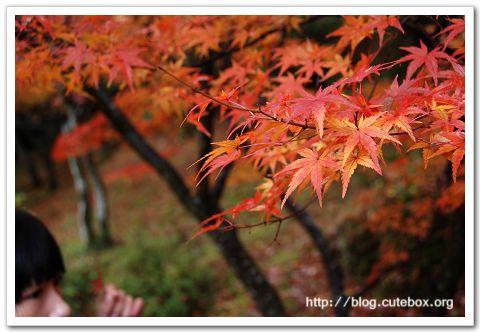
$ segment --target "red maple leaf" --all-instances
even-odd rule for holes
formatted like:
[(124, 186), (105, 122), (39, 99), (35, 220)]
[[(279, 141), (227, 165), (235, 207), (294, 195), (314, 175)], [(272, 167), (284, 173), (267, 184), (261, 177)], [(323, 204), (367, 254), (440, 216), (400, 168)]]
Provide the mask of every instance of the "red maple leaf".
[(323, 124), (327, 107), (327, 103), (331, 103), (337, 105), (342, 105), (354, 108), (359, 108), (346, 98), (338, 93), (334, 84), (324, 89), (320, 87), (314, 96), (310, 95), (307, 91), (303, 90), (302, 93), (305, 97), (293, 99), (291, 109), (293, 110), (290, 121), (295, 118), (302, 120), (307, 120), (311, 117), (313, 117), (318, 132), (321, 138), (323, 135)]
[(152, 69), (154, 67), (137, 56), (143, 50), (140, 48), (131, 48), (126, 47), (122, 48), (119, 48), (113, 51), (110, 58), (108, 62), (110, 66), (109, 81), (110, 85), (117, 76), (120, 71), (126, 80), (130, 90), (134, 91), (133, 82), (133, 78), (132, 67), (135, 67)]
[(455, 62), (456, 61), (447, 54), (439, 49), (438, 47), (430, 52), (424, 43), (420, 40), (420, 47), (416, 47), (412, 46), (408, 47), (400, 47), (404, 50), (411, 53), (394, 62), (397, 63), (401, 63), (407, 61), (411, 61), (407, 68), (406, 80), (410, 80), (418, 69), (423, 65), (425, 65), (426, 69), (432, 76), (436, 86), (438, 83), (438, 59), (445, 59), (451, 62)]
[(91, 288), (94, 295), (99, 294), (103, 291), (104, 287), (103, 277), (101, 272), (99, 272), (97, 278), (91, 281)]
[(229, 213), (226, 211), (224, 211), (217, 214), (215, 214), (208, 218), (202, 221), (198, 226), (202, 228), (194, 234), (189, 240), (190, 241), (194, 239), (196, 237), (202, 234), (207, 232), (216, 230), (225, 222), (226, 222), (230, 225), (232, 224), (224, 217)]
[(465, 20), (460, 18), (452, 18), (454, 19), (449, 19), (449, 20), (452, 24), (440, 31), (436, 36), (449, 33), (448, 34), (443, 41), (444, 49), (448, 46), (450, 42), (462, 33), (464, 33), (465, 29)]
[(63, 62), (63, 66), (66, 68), (73, 66), (75, 74), (79, 74), (82, 64), (92, 62), (94, 58), (93, 56), (87, 48), (84, 43), (77, 40), (75, 42), (75, 46), (70, 47), (65, 50), (65, 56)]
[(352, 54), (360, 42), (366, 38), (371, 38), (375, 30), (377, 31), (379, 38), (379, 44), (382, 45), (385, 31), (390, 25), (403, 32), (403, 30), (397, 17), (395, 16), (389, 16), (375, 15), (369, 16), (361, 15), (359, 16), (344, 16), (344, 24), (338, 29), (327, 35), (327, 37), (340, 37), (336, 47), (339, 50), (345, 48), (349, 43), (351, 52)]

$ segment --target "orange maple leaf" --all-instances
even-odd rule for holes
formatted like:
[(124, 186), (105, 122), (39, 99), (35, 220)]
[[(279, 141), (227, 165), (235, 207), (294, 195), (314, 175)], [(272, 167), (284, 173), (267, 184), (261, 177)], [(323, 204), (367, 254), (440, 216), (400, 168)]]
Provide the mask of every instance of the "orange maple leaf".
[(358, 154), (354, 155), (354, 154), (350, 155), (348, 159), (344, 162), (342, 173), (342, 198), (344, 198), (346, 194), (350, 180), (350, 179), (357, 167), (359, 165), (376, 170), (377, 172), (377, 166), (368, 153), (364, 150), (359, 150)]
[[(214, 170), (219, 168), (223, 169), (227, 165), (235, 160), (237, 160), (241, 155), (240, 151), (238, 150), (239, 146), (247, 140), (249, 136), (238, 136), (232, 140), (227, 140), (216, 142), (211, 143), (220, 147), (211, 151), (193, 164), (190, 167), (202, 160), (206, 159), (199, 171), (197, 177), (204, 171), (208, 168), (210, 168), (204, 176), (200, 180), (197, 185), (209, 174)], [(217, 158), (218, 160), (214, 162)]]
[(378, 153), (377, 144), (374, 140), (374, 138), (378, 138), (382, 140), (387, 140), (395, 143), (401, 145), (401, 142), (391, 136), (380, 127), (379, 119), (384, 113), (380, 113), (366, 118), (362, 117), (358, 120), (358, 126), (346, 119), (340, 120), (333, 119), (331, 122), (333, 132), (330, 134), (334, 137), (341, 137), (346, 139), (344, 151), (343, 155), (342, 168), (344, 168), (351, 153), (357, 148), (367, 151), (373, 161), (373, 169), (382, 176), (382, 172), (378, 160)]
[(309, 181), (310, 181), (315, 191), (319, 201), (320, 206), (322, 206), (322, 195), (323, 197), (322, 189), (324, 184), (324, 180), (329, 170), (337, 170), (338, 166), (337, 162), (328, 156), (328, 152), (327, 150), (320, 154), (316, 151), (309, 149), (305, 149), (298, 152), (298, 153), (302, 158), (296, 160), (275, 175), (276, 177), (281, 176), (291, 171), (295, 171), (289, 184), (281, 205), (282, 209), (289, 196), (293, 193), (295, 189), (301, 185), (304, 180), (310, 177)]
[(448, 155), (452, 163), (452, 173), (453, 181), (456, 182), (457, 172), (461, 162), (463, 160), (465, 153), (465, 133), (460, 131), (456, 131), (458, 132), (446, 133), (437, 136), (441, 141), (440, 147), (434, 152), (429, 155), (428, 159), (430, 159), (440, 155)]
[[(196, 237), (204, 233), (215, 230), (219, 228), (223, 222), (226, 222), (231, 225), (231, 223), (226, 219), (223, 217), (228, 213), (224, 211), (217, 214), (215, 214), (208, 218), (202, 221), (198, 226), (202, 228), (194, 234), (189, 240), (190, 241), (194, 239)], [(207, 226), (211, 221), (215, 221), (213, 223)]]

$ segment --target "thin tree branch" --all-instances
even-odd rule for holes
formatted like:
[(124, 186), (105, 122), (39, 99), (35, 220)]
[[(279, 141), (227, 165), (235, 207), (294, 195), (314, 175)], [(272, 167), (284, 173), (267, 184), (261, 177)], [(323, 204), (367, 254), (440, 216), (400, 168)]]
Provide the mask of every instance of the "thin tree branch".
[[(260, 108), (255, 109), (253, 108), (242, 107), (230, 104), (216, 98), (184, 81), (173, 74), (166, 69), (161, 66), (157, 66), (156, 68), (161, 71), (162, 71), (183, 85), (189, 88), (194, 92), (203, 96), (219, 104), (228, 108), (247, 112), (255, 114), (260, 114), (266, 116), (265, 120), (270, 120), (285, 123), (285, 124), (300, 127), (304, 129), (311, 129), (316, 130), (315, 126), (308, 125), (307, 122), (303, 123), (278, 118), (269, 114), (265, 112)], [(392, 133), (389, 135), (404, 135), (408, 133), (402, 132), (400, 133)], [(413, 129), (413, 131), (426, 127), (423, 125)], [(328, 130), (330, 128), (324, 128), (324, 130)], [(260, 120), (263, 118), (259, 118), (256, 120)], [(299, 133), (295, 136), (297, 136), (301, 133)], [(357, 116), (357, 114), (354, 115)]]
[(223, 231), (228, 231), (234, 229), (248, 229), (261, 226), (272, 225), (283, 222), (283, 221), (297, 217), (305, 211), (312, 203), (316, 201), (314, 197), (313, 199), (309, 201), (306, 205), (296, 211), (295, 211), (290, 214), (283, 217), (273, 218), (268, 220), (264, 220), (260, 222), (253, 224), (235, 224), (231, 221), (226, 218), (223, 218), (231, 224), (219, 229)]
[(274, 238), (272, 241), (272, 243), (275, 243), (280, 244), (280, 242), (278, 240), (279, 235), (282, 223), (283, 222), (279, 222), (275, 233)]
[[(205, 92), (184, 81), (160, 65), (155, 68), (165, 73), (186, 87), (190, 89), (194, 92), (203, 96), (213, 101), (218, 104), (228, 108), (248, 112), (252, 114), (258, 114), (262, 115), (266, 117), (265, 119), (284, 123), (295, 126), (300, 127), (304, 129), (316, 129), (316, 127), (306, 124), (279, 118), (267, 113), (260, 108), (249, 108), (241, 106), (237, 106), (230, 103), (227, 103), (217, 98), (212, 96)], [(259, 117), (258, 120), (262, 120)]]

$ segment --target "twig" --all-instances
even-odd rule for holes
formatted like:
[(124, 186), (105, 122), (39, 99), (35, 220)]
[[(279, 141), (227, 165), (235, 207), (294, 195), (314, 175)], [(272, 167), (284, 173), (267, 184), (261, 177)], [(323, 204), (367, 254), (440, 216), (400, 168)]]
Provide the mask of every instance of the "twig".
[[(389, 135), (394, 136), (401, 135), (405, 135), (409, 133), (406, 132), (397, 132), (393, 133), (389, 133)], [(422, 125), (412, 129), (412, 132), (423, 128), (427, 128), (427, 126), (426, 125)]]
[(292, 213), (284, 217), (279, 218), (275, 218), (268, 220), (264, 220), (261, 222), (254, 224), (233, 225), (233, 228), (241, 229), (248, 228), (252, 228), (264, 225), (268, 225), (273, 224), (280, 222), (280, 223), (284, 221), (295, 217), (303, 213), (316, 199), (317, 198), (312, 198), (305, 206), (294, 213)]
[(220, 105), (224, 106), (228, 108), (248, 112), (255, 114), (260, 114), (267, 117), (267, 121), (268, 120), (285, 123), (285, 124), (300, 127), (304, 129), (316, 129), (314, 126), (284, 119), (278, 118), (272, 115), (267, 113), (260, 108), (249, 108), (241, 106), (237, 106), (230, 103), (225, 103), (224, 101), (220, 100), (184, 81), (170, 72), (166, 69), (161, 66), (158, 66), (155, 68), (165, 73), (174, 79), (178, 82), (192, 90), (192, 91), (201, 95), (215, 102)]
[(377, 78), (375, 81), (373, 86), (371, 90), (367, 99), (370, 100), (372, 98), (375, 91), (377, 87), (378, 83), (380, 79), (381, 78)]
[(276, 243), (280, 245), (280, 241), (279, 243), (278, 238), (280, 230), (282, 223), (283, 222), (279, 222), (276, 230), (274, 238), (271, 243), (271, 244)]

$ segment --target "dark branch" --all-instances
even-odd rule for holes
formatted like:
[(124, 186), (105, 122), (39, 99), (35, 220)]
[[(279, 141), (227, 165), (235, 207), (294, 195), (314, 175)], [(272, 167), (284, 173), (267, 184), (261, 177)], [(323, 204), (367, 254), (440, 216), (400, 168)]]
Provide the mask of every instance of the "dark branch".
[(228, 178), (234, 166), (234, 162), (225, 167), (218, 177), (217, 180), (214, 185), (212, 191), (212, 200), (217, 204), (219, 200), (222, 195)]
[[(286, 205), (289, 210), (297, 214), (297, 219), (301, 225), (311, 238), (315, 244), (322, 257), (326, 270), (331, 289), (332, 298), (335, 302), (339, 298), (343, 298), (344, 296), (343, 274), (341, 268), (338, 258), (331, 248), (327, 240), (311, 215), (307, 211), (300, 208), (289, 198), (286, 202)], [(337, 316), (348, 316), (348, 309), (341, 305), (334, 308)]]
[(314, 198), (304, 206), (295, 211), (290, 214), (283, 217), (279, 217), (268, 219), (263, 220), (260, 222), (253, 224), (235, 224), (226, 218), (223, 218), (231, 224), (220, 229), (220, 230), (225, 231), (229, 231), (233, 229), (248, 229), (257, 227), (262, 226), (273, 225), (279, 223), (281, 223), (286, 220), (295, 218), (308, 208), (312, 203), (317, 200)]
[(158, 154), (151, 145), (149, 145), (137, 130), (116, 106), (111, 99), (103, 85), (96, 89), (88, 86), (86, 90), (95, 97), (102, 106), (102, 111), (125, 141), (134, 149), (143, 160), (153, 167), (155, 171), (167, 181), (168, 185), (188, 211), (196, 215), (198, 214), (198, 207), (182, 178), (173, 166), (165, 159)]

